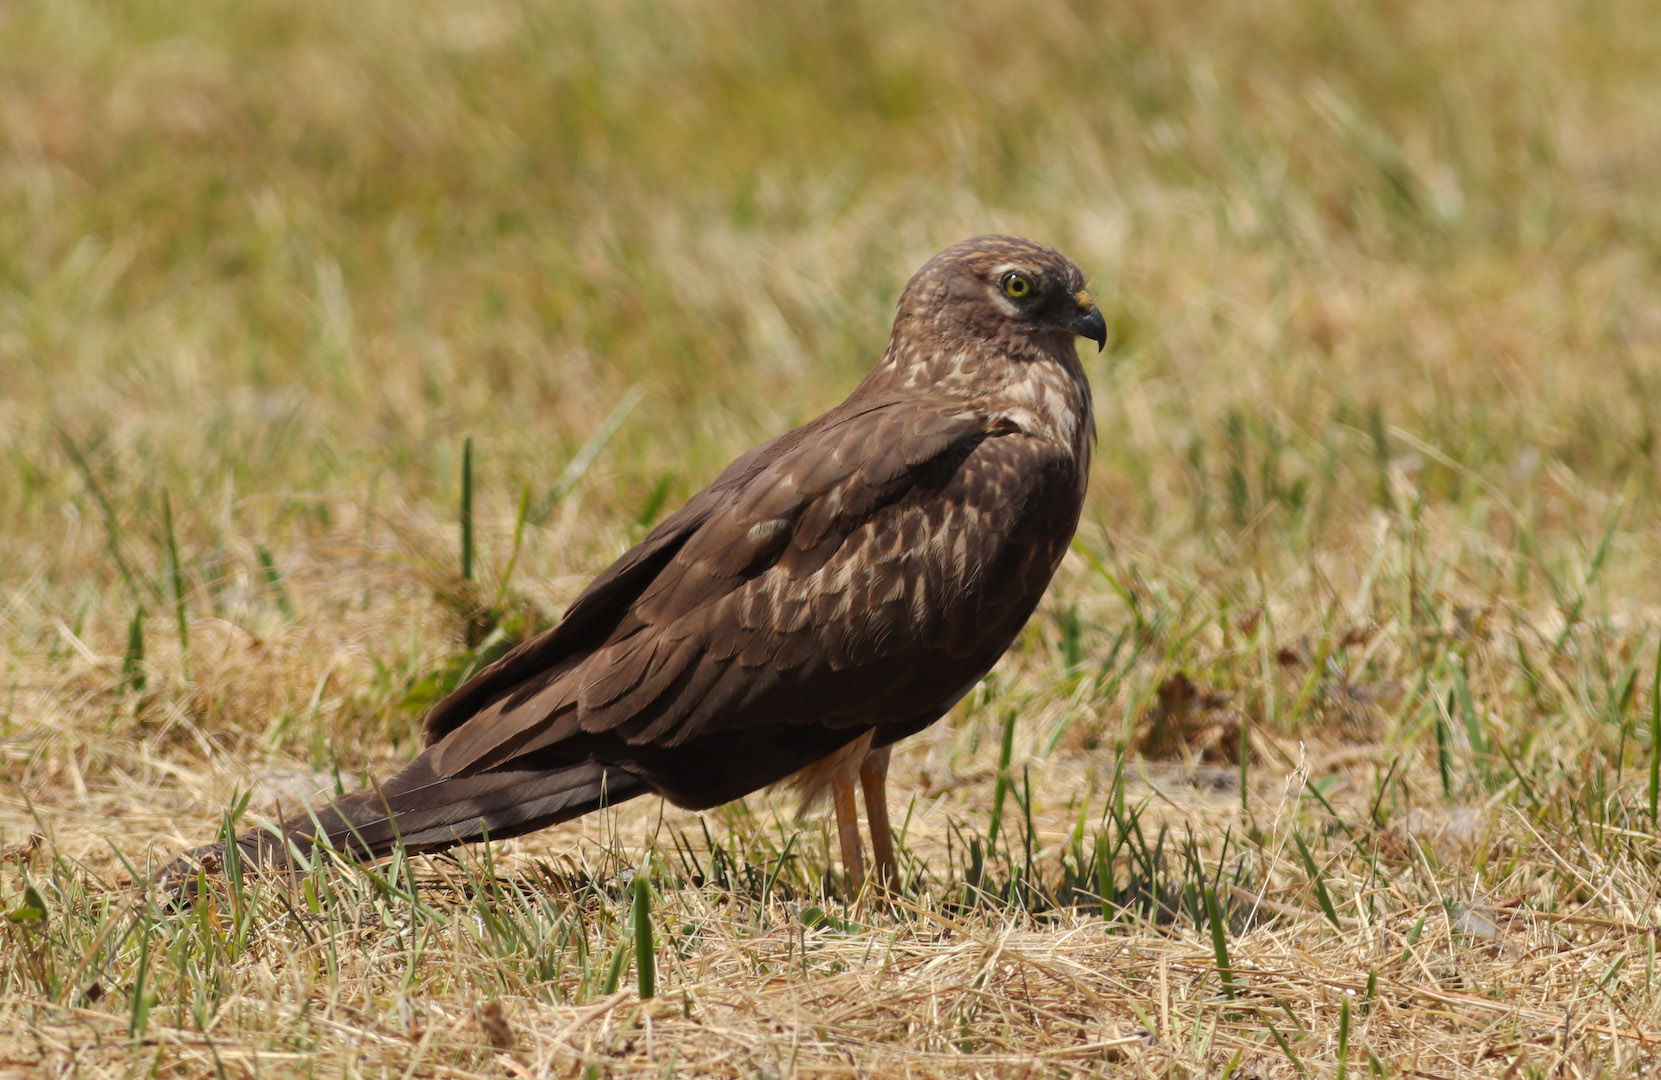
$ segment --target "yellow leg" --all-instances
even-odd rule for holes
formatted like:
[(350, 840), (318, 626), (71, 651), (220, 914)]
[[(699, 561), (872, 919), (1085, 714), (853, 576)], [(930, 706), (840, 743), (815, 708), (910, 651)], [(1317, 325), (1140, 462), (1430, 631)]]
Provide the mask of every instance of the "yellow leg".
[(836, 815), (843, 862), (851, 898), (858, 898), (864, 887), (865, 877), (854, 789), (852, 777), (846, 773), (840, 772), (832, 779), (832, 797)]
[(897, 890), (900, 884), (899, 875), (886, 799), (886, 781), (890, 752), (889, 746), (868, 753), (861, 764), (860, 775), (872, 841), (874, 869), (878, 885), (885, 890)]

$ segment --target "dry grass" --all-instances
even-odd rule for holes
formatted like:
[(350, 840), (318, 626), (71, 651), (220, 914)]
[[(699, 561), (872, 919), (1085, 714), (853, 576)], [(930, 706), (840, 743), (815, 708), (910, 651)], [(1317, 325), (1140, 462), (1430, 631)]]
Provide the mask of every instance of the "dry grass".
[[(1253, 2), (1248, 4), (624, 3), (106, 4), (61, 0), (0, 6), (0, 877), (0, 1074), (75, 1076), (999, 1075), (1576, 1077), (1652, 1074), (1661, 1064), (1655, 681), (1661, 226), (1652, 180), (1661, 151), (1661, 25), (1634, 5)], [(854, 905), (839, 889), (826, 826), (767, 796), (700, 817), (639, 805), (461, 858), (319, 874), (294, 888), (234, 882), (182, 915), (144, 904), (128, 872), (212, 835), (226, 817), (386, 772), (413, 753), (419, 708), (481, 657), (552, 619), (589, 576), (737, 452), (834, 402), (876, 357), (904, 277), (939, 246), (993, 228), (1053, 241), (1094, 273), (1115, 337), (1091, 368), (1101, 445), (1077, 552), (1017, 649), (963, 706), (896, 756), (911, 888), (898, 906)], [(473, 438), (476, 572), (464, 581), (456, 526), (464, 441)], [(640, 999), (633, 875), (646, 866), (657, 997)]]

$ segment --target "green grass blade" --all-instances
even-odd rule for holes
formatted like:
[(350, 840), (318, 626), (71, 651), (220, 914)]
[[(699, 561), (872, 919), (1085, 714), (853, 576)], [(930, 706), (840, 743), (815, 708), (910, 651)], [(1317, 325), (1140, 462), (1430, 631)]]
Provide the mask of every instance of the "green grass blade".
[(1464, 664), (1455, 662), (1452, 667), (1454, 686), (1454, 698), (1465, 727), (1470, 747), (1479, 767), (1486, 773), (1485, 763), (1489, 752), (1486, 738), (1470, 690)]
[(1292, 834), (1321, 909), (1328, 919), (1336, 929), (1343, 930), (1342, 924), (1325, 883), (1324, 875), (1313, 858), (1301, 834), (1295, 829)]
[(129, 1038), (136, 1042), (143, 1037), (147, 1029), (150, 1010), (155, 1000), (151, 976), (151, 940), (154, 928), (147, 917), (140, 916), (141, 925), (139, 940), (139, 953), (132, 979), (132, 995), (129, 1008)]
[(531, 492), (529, 484), (524, 484), (522, 488), (516, 513), (512, 545), (508, 561), (498, 584), (494, 605), (499, 611), (506, 595), (522, 549), (525, 526), (530, 506)]
[(1661, 817), (1657, 814), (1661, 806), (1661, 641), (1658, 641), (1655, 671), (1653, 677), (1649, 732), (1650, 736), (1648, 788), (1648, 807), (1653, 827), (1661, 827)]
[(116, 515), (94, 473), (79, 448), (66, 432), (60, 428), (57, 432), (62, 446), (79, 473), (100, 510), (105, 533), (107, 553), (111, 556), (134, 598), (142, 597), (144, 591), (155, 592), (153, 587), (148, 590), (141, 590), (138, 581), (123, 553), (120, 541), (120, 530)]
[(1434, 725), (1437, 748), (1437, 760), (1442, 789), (1444, 798), (1451, 800), (1453, 796), (1453, 784), (1451, 750), (1451, 741), (1448, 718), (1454, 707), (1453, 695), (1450, 693), (1446, 709), (1438, 708), (1434, 701), (1429, 703), (1434, 715)]
[(1347, 1080), (1348, 1060), (1348, 1049), (1351, 1021), (1350, 999), (1346, 996), (1341, 1000), (1339, 1026), (1337, 1041), (1337, 1062), (1336, 1080)]
[(1006, 712), (1002, 731), (999, 762), (994, 787), (992, 808), (987, 837), (988, 856), (996, 851), (1005, 802), (1009, 792), (1010, 784), (1009, 770), (1011, 765), (1016, 712), (1013, 708)]
[(181, 662), (184, 678), (189, 681), (189, 632), (182, 572), (179, 558), (169, 492), (165, 487), (162, 494), (164, 524), (168, 555), (168, 568), (174, 604), (174, 612), (181, 653)]
[(1272, 1037), (1282, 1052), (1294, 1067), (1299, 1076), (1308, 1078), (1308, 1070), (1293, 1050), (1288, 1041), (1267, 1017), (1262, 1018)]
[(582, 478), (598, 456), (615, 435), (629, 414), (644, 397), (644, 391), (638, 387), (631, 387), (607, 416), (598, 429), (584, 444), (544, 495), (533, 507), (529, 519), (532, 524), (540, 526), (558, 503)]
[(1229, 957), (1225, 922), (1215, 888), (1210, 883), (1202, 886), (1203, 899), (1217, 968), (1225, 996), (1231, 1000), (1236, 998), (1237, 987)]
[(460, 566), (461, 576), (464, 581), (473, 581), (474, 553), (473, 465), (473, 442), (471, 436), (467, 436), (464, 441), (461, 475), (461, 489), (459, 515), (460, 537)]
[(652, 897), (650, 882), (650, 859), (648, 854), (637, 870), (632, 883), (633, 900), (631, 918), (640, 999), (645, 1000), (656, 995), (656, 959), (651, 907)]
[(1369, 431), (1376, 474), (1376, 496), (1379, 506), (1387, 512), (1393, 513), (1397, 510), (1390, 475), (1390, 451), (1381, 407), (1375, 404), (1369, 411), (1368, 418)]
[(266, 585), (272, 592), (279, 610), (288, 620), (296, 619), (296, 610), (287, 592), (270, 551), (262, 545), (257, 548), (257, 557)]
[(145, 651), (143, 625), (145, 614), (144, 606), (140, 604), (135, 610), (129, 622), (127, 641), (121, 669), (121, 684), (122, 688), (141, 693), (147, 687), (147, 678), (144, 668)]
[(600, 996), (607, 997), (615, 993), (621, 981), (622, 974), (629, 958), (630, 948), (626, 942), (619, 942), (614, 948), (612, 958), (600, 990)]

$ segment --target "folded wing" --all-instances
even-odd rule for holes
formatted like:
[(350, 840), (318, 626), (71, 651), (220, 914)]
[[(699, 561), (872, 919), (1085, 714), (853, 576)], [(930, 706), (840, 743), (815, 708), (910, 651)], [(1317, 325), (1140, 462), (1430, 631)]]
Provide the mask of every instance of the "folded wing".
[(1076, 523), (1076, 466), (1062, 449), (972, 409), (895, 400), (840, 409), (747, 455), (624, 556), (578, 598), (561, 624), (482, 672), (438, 705), (427, 722), (430, 768), (438, 779), (499, 770), (598, 761), (634, 774), (681, 806), (710, 806), (780, 779), (874, 727), (890, 742), (937, 719), (1002, 654), (1039, 599)]

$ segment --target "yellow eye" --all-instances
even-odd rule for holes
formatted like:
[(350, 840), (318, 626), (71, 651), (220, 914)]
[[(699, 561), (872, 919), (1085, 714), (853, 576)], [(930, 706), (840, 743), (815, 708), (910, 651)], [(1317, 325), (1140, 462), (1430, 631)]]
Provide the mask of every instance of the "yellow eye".
[(1020, 272), (1013, 272), (1004, 276), (1002, 280), (1002, 287), (1007, 296), (1017, 299), (1025, 298), (1032, 292), (1033, 284), (1030, 278)]

